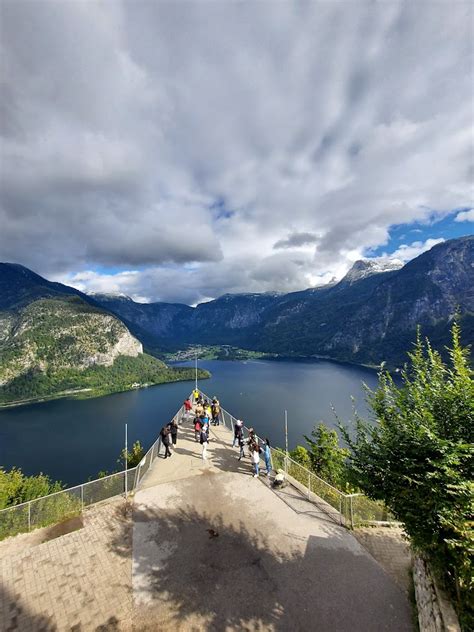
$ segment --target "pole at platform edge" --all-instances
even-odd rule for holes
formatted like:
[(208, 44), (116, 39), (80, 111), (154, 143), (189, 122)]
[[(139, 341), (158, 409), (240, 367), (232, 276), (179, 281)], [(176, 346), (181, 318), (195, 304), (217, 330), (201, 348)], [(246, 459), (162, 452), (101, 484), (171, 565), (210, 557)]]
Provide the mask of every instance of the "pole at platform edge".
[(125, 459), (125, 497), (127, 500), (128, 494), (128, 478), (127, 474), (128, 464), (128, 440), (127, 423), (125, 423), (125, 453), (124, 451)]
[(287, 464), (288, 460), (288, 427), (287, 410), (285, 410), (285, 472), (287, 472), (288, 468)]
[(198, 379), (197, 366), (197, 360), (198, 362), (197, 356), (197, 352), (195, 352), (195, 390), (197, 390)]

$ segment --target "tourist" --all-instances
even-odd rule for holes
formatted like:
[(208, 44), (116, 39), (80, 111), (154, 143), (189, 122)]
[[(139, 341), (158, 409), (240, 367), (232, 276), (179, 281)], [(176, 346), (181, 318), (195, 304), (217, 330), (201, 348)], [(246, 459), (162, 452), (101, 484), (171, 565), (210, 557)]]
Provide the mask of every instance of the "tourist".
[(188, 414), (192, 409), (192, 404), (189, 398), (187, 398), (184, 402), (185, 414)]
[(241, 420), (236, 420), (235, 424), (234, 425), (234, 436), (233, 440), (232, 447), (235, 447), (235, 444), (240, 445), (240, 438), (242, 437), (243, 433), (243, 421)]
[(240, 453), (238, 458), (239, 462), (244, 456), (245, 458), (245, 449), (244, 451), (245, 444), (245, 440), (242, 433), (241, 433), (238, 438), (238, 444), (240, 449)]
[(172, 454), (169, 447), (170, 437), (170, 429), (169, 425), (167, 425), (162, 428), (160, 432), (161, 441), (165, 447), (165, 451), (164, 458), (171, 457)]
[(265, 437), (265, 442), (263, 446), (263, 454), (265, 462), (266, 468), (266, 474), (268, 477), (271, 471), (271, 453), (269, 439)]
[(171, 428), (170, 432), (173, 446), (173, 450), (175, 450), (177, 442), (178, 427), (178, 423), (176, 419), (173, 419), (172, 423), (171, 424)]
[(198, 402), (195, 407), (195, 412), (197, 416), (201, 416), (203, 414), (204, 410), (204, 408), (200, 402)]
[(198, 389), (194, 389), (192, 394), (195, 402), (196, 404), (197, 402), (200, 397), (200, 393)]
[(254, 469), (254, 477), (258, 477), (259, 475), (260, 448), (259, 448), (258, 444), (252, 442), (251, 448), (251, 456), (252, 462)]
[(213, 425), (217, 426), (221, 423), (219, 422), (220, 406), (219, 401), (215, 398), (214, 397), (211, 408), (212, 420)]
[(200, 435), (202, 426), (201, 421), (199, 417), (196, 417), (195, 422), (194, 428), (195, 430), (195, 441), (198, 442), (199, 442), (200, 438)]
[(252, 427), (248, 429), (248, 440), (249, 444), (256, 443), (258, 443), (258, 439), (256, 435), (253, 427)]
[(208, 436), (208, 426), (205, 424), (202, 428), (201, 432), (200, 433), (200, 443), (202, 446), (202, 458), (203, 460), (207, 460), (207, 451), (209, 439)]

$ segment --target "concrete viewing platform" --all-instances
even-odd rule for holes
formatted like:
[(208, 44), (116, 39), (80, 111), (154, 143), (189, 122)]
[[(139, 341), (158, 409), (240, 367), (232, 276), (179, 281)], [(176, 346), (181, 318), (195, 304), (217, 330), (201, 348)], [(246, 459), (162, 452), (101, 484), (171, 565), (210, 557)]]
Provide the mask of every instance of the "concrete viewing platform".
[(0, 630), (33, 631), (126, 631), (240, 631), (403, 632), (412, 630), (411, 607), (405, 591), (347, 530), (289, 486), (276, 494), (265, 476), (253, 479), (249, 457), (238, 462), (238, 449), (231, 449), (231, 433), (223, 427), (212, 427), (207, 462), (201, 459), (201, 446), (195, 442), (191, 421), (181, 424), (176, 450), (169, 459), (156, 459), (130, 504), (115, 500), (87, 510), (74, 531), (43, 542), (39, 531), (0, 542)]

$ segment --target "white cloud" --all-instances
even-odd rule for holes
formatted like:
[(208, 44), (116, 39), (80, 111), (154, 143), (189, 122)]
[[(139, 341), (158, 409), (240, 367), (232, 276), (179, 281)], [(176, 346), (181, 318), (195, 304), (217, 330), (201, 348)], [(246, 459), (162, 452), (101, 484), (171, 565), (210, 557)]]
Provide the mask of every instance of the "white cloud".
[[(472, 93), (472, 6), (468, 3), (273, 3), (223, 3), (117, 2), (105, 9), (102, 2), (23, 2), (1, 4), (0, 70), (4, 79), (0, 103), (1, 163), (0, 258), (20, 262), (42, 273), (70, 279), (88, 289), (114, 288), (134, 296), (192, 302), (228, 291), (296, 290), (343, 273), (365, 250), (387, 244), (390, 225), (425, 220), (432, 210), (470, 207), (472, 179), (472, 111), (470, 102), (458, 95)], [(77, 278), (78, 271), (103, 267), (123, 267), (137, 271)], [(407, 257), (419, 247), (410, 244), (402, 254)]]
[(459, 212), (456, 216), (454, 221), (459, 222), (474, 222), (474, 209), (470, 209), (465, 211)]
[(435, 239), (428, 239), (424, 242), (418, 241), (413, 242), (410, 244), (403, 244), (394, 252), (389, 255), (384, 254), (384, 257), (388, 257), (392, 260), (398, 260), (404, 262), (408, 261), (431, 249), (434, 246), (445, 241), (442, 237)]

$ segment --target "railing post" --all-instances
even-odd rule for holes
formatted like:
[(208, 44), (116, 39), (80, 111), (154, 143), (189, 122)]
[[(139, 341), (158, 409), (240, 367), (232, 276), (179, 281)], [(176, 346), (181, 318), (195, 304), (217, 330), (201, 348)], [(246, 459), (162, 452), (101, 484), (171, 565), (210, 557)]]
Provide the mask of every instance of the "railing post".
[(353, 530), (354, 526), (353, 511), (353, 498), (351, 494), (350, 499), (350, 511), (351, 527)]
[(84, 487), (82, 483), (81, 485), (81, 508), (83, 511), (84, 507)]
[(28, 531), (32, 530), (31, 529), (31, 502), (28, 502)]
[(343, 497), (341, 494), (339, 497), (339, 506), (340, 520), (340, 524), (343, 524), (342, 504), (342, 502)]
[(311, 474), (312, 473), (308, 472), (308, 499), (310, 499), (311, 491)]

